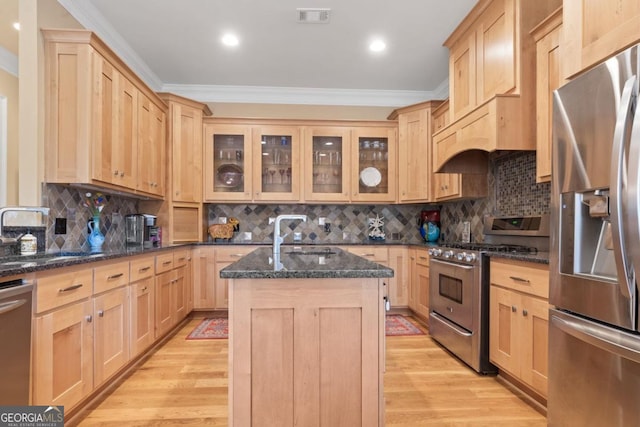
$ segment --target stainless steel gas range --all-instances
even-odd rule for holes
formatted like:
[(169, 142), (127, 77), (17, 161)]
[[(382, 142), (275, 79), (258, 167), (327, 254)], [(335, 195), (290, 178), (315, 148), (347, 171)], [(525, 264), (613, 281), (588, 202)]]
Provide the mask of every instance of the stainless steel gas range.
[(460, 359), (479, 373), (487, 374), (497, 372), (496, 367), (489, 362), (489, 254), (499, 252), (522, 253), (535, 253), (540, 250), (548, 250), (548, 238), (549, 232), (548, 215), (523, 217), (485, 217), (484, 222), (485, 242), (479, 243), (446, 242), (429, 249), (430, 261), (430, 317), (429, 330), (432, 337)]

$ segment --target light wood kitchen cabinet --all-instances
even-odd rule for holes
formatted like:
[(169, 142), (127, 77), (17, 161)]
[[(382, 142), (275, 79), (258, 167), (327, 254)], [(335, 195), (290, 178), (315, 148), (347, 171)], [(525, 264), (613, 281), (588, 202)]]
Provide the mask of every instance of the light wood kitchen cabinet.
[(351, 202), (395, 202), (397, 192), (397, 134), (396, 127), (390, 126), (386, 127), (352, 127), (351, 170)]
[(302, 147), (301, 143), (300, 126), (265, 125), (254, 126), (252, 132), (254, 158), (253, 169), (253, 182), (254, 200), (263, 202), (268, 201), (276, 201), (292, 202), (301, 200), (301, 155)]
[(443, 173), (435, 173), (433, 181), (433, 201), (441, 201), (474, 198), (479, 198), (486, 197), (488, 193), (487, 178), (486, 174), (465, 174)]
[(433, 127), (432, 120), (434, 109), (440, 105), (440, 101), (430, 101), (394, 110), (388, 118), (392, 120), (397, 118), (398, 122), (398, 202), (428, 202), (432, 200), (432, 170), (431, 153)]
[(210, 310), (215, 308), (215, 287), (216, 283), (215, 268), (215, 254), (216, 248), (213, 246), (201, 246), (194, 250), (193, 262), (194, 266), (193, 269), (194, 273), (193, 278), (193, 308), (196, 310)]
[(503, 259), (491, 259), (490, 264), (490, 361), (501, 369), (506, 371), (542, 397), (546, 399), (547, 395), (548, 367), (548, 266), (539, 264)]
[(351, 180), (350, 170), (351, 162), (351, 131), (349, 127), (335, 126), (310, 126), (303, 129), (304, 158), (303, 162), (304, 200), (309, 201), (338, 202), (348, 202), (350, 198)]
[(213, 275), (214, 279), (215, 299), (214, 309), (227, 309), (229, 302), (229, 280), (227, 279), (220, 278), (220, 270), (229, 265), (237, 261), (244, 256), (258, 248), (255, 246), (239, 246), (227, 247), (217, 247), (215, 251), (215, 265)]
[(93, 284), (93, 270), (80, 266), (57, 270), (41, 272), (36, 275), (36, 295), (33, 348), (32, 352), (33, 358), (33, 405), (63, 405), (69, 409), (90, 393), (93, 387), (93, 360), (94, 356), (93, 337), (94, 333), (93, 322), (93, 309), (91, 299)]
[(410, 249), (410, 257), (411, 281), (409, 291), (409, 308), (420, 318), (428, 324), (429, 314), (429, 256), (426, 249)]
[(130, 326), (129, 321), (129, 287), (123, 286), (93, 297), (94, 335), (94, 387), (97, 387), (118, 371), (128, 362), (130, 342), (129, 330)]
[(138, 356), (154, 342), (155, 336), (154, 324), (155, 320), (154, 299), (155, 291), (154, 287), (155, 275), (155, 257), (151, 256), (146, 256), (131, 261), (130, 266), (130, 334), (130, 352), (131, 358)]
[[(187, 308), (187, 303), (189, 296), (190, 289), (187, 290), (187, 282), (190, 278), (188, 270), (190, 263), (188, 250), (176, 250), (176, 251), (160, 254), (156, 256), (155, 305), (155, 340), (159, 339), (185, 318), (188, 313)], [(192, 287), (189, 282), (188, 287)]]
[(534, 150), (535, 121), (530, 118), (534, 117), (535, 99), (535, 45), (528, 32), (561, 4), (561, 0), (547, 0), (532, 2), (512, 0), (480, 0), (443, 44), (450, 49), (449, 62), (449, 95), (451, 124), (434, 135), (434, 172), (452, 172), (487, 173), (487, 157), (468, 154), (468, 150), (479, 150), (487, 152), (498, 150)]
[(562, 25), (562, 8), (559, 8), (539, 25), (533, 29), (531, 33), (536, 42), (536, 183), (551, 181), (552, 123), (553, 91), (559, 87), (562, 83), (560, 66), (561, 62), (560, 47), (560, 40)]
[(165, 193), (165, 186), (166, 118), (166, 113), (143, 94), (139, 92), (138, 97), (138, 149), (137, 158), (138, 160), (137, 189), (143, 192), (156, 195), (162, 197)]
[(636, 0), (563, 0), (562, 52), (562, 72), (563, 78), (567, 79), (605, 59), (631, 45), (640, 41), (640, 3)]
[(392, 308), (401, 307), (408, 307), (409, 303), (409, 288), (411, 280), (410, 275), (410, 266), (409, 251), (407, 247), (401, 246), (392, 246), (388, 248), (388, 261), (382, 264), (394, 269), (394, 276), (388, 279), (388, 296)]
[(244, 124), (217, 123), (205, 123), (204, 128), (204, 202), (229, 201), (251, 201), (253, 197), (252, 159), (251, 126)]
[[(164, 114), (166, 106), (151, 89), (124, 64), (95, 34), (85, 30), (42, 30), (45, 41), (45, 109), (46, 113), (45, 132), (47, 140), (45, 158), (45, 180), (50, 183), (85, 184), (124, 192), (142, 197), (161, 198), (165, 195), (155, 188), (149, 193), (145, 187), (139, 187), (138, 165), (139, 139), (147, 130), (139, 128), (139, 97), (144, 96)], [(164, 150), (163, 139), (151, 150), (157, 152)]]

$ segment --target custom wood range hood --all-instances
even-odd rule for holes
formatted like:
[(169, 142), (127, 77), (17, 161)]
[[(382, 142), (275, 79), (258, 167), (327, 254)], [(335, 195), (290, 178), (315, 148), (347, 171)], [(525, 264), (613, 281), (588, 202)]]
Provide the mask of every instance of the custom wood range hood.
[(535, 150), (535, 98), (536, 94), (535, 77), (535, 41), (529, 32), (561, 4), (561, 0), (542, 0), (534, 2), (522, 0), (480, 0), (444, 43), (449, 50), (449, 82), (450, 124), (433, 135), (432, 167), (434, 172), (459, 173), (487, 173), (489, 153), (499, 150)]

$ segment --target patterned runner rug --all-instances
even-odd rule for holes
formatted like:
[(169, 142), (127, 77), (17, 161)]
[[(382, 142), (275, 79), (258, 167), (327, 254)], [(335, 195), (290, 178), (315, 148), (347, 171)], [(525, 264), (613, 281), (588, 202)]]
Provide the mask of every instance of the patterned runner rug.
[[(228, 320), (225, 318), (206, 318), (185, 338), (188, 340), (211, 339), (223, 339), (228, 338)], [(393, 336), (424, 335), (422, 331), (405, 317), (401, 315), (386, 315), (386, 336)]]

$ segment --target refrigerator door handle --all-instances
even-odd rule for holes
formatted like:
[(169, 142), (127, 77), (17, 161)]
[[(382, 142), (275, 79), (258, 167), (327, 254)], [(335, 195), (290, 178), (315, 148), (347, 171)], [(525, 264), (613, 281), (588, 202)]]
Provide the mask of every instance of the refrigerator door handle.
[[(640, 109), (636, 104), (636, 110), (632, 125), (629, 150), (629, 164), (628, 169), (629, 173), (629, 177), (627, 185), (627, 226), (625, 230), (627, 241), (634, 242), (640, 242), (640, 149)], [(640, 247), (637, 243), (629, 248), (634, 271), (640, 271)]]
[(580, 340), (603, 350), (609, 353), (621, 356), (636, 363), (640, 363), (640, 340), (633, 336), (609, 327), (604, 326), (572, 316), (566, 315), (551, 309), (550, 317), (551, 325), (568, 334)]
[(611, 163), (610, 212), (612, 231), (612, 237), (620, 291), (626, 298), (631, 299), (634, 292), (635, 282), (635, 274), (632, 266), (627, 260), (627, 251), (624, 236), (622, 232), (624, 228), (622, 201), (623, 197), (623, 176), (625, 153), (625, 142), (627, 138), (628, 120), (632, 114), (633, 98), (637, 92), (637, 76), (632, 76), (625, 83), (617, 116), (614, 134)]

